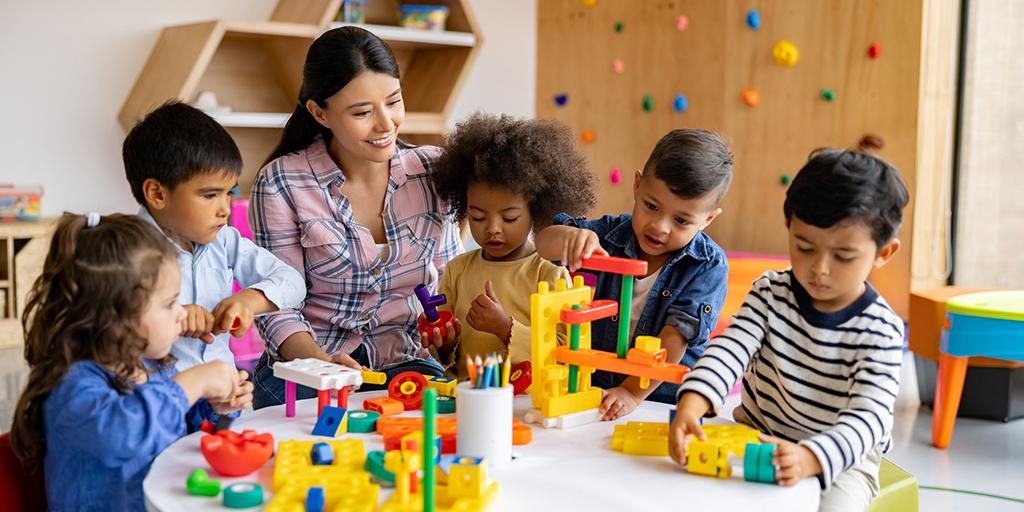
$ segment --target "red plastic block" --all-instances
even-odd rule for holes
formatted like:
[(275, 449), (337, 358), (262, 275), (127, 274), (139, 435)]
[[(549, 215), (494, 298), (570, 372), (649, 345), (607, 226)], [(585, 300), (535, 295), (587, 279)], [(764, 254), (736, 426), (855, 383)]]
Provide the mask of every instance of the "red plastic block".
[(647, 275), (647, 261), (607, 256), (595, 255), (587, 259), (583, 260), (581, 268), (585, 269), (624, 275), (642, 276)]
[(509, 380), (513, 387), (514, 395), (524, 394), (532, 383), (532, 362), (528, 360), (522, 361), (513, 366), (510, 371), (510, 378)]
[(421, 407), (423, 398), (423, 392), (428, 386), (426, 379), (421, 373), (410, 371), (400, 373), (393, 378), (388, 386), (388, 391), (389, 397), (402, 403), (405, 410), (413, 410)]
[(575, 324), (581, 324), (587, 322), (591, 322), (610, 317), (618, 313), (618, 302), (614, 300), (596, 300), (590, 303), (582, 305), (582, 308), (577, 310), (571, 309), (563, 309), (560, 313), (560, 318), (561, 322), (572, 325)]
[(259, 469), (272, 456), (274, 449), (274, 440), (272, 435), (268, 433), (257, 434), (254, 430), (246, 430), (239, 434), (230, 430), (221, 430), (216, 434), (204, 436), (200, 442), (201, 452), (209, 464), (221, 475), (230, 477), (247, 475)]
[(439, 329), (441, 338), (445, 338), (447, 335), (447, 329), (446, 324), (452, 321), (453, 317), (452, 312), (444, 310), (438, 310), (439, 318), (436, 322), (429, 322), (425, 316), (421, 315), (417, 324), (417, 330), (422, 338), (430, 338), (434, 328)]

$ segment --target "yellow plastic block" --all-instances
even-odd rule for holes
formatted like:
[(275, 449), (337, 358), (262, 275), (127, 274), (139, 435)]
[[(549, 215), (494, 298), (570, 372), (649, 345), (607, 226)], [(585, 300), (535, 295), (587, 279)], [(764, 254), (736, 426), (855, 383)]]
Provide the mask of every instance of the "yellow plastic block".
[(583, 392), (552, 397), (544, 397), (541, 402), (540, 409), (544, 417), (551, 418), (592, 409), (599, 407), (602, 399), (602, 390), (599, 388), (591, 388), (590, 390)]
[[(533, 371), (533, 380), (531, 392), (534, 407), (543, 411), (544, 416), (551, 416), (551, 409), (543, 404), (550, 398), (560, 398), (568, 392), (568, 367), (558, 364), (554, 357), (554, 352), (558, 345), (556, 333), (563, 309), (571, 309), (574, 304), (587, 304), (591, 302), (591, 288), (583, 286), (582, 277), (573, 280), (573, 288), (568, 288), (565, 280), (557, 280), (553, 291), (547, 281), (540, 281), (537, 286), (537, 293), (531, 294), (531, 360)], [(579, 343), (580, 349), (589, 349), (591, 342), (591, 330), (589, 322), (581, 325)], [(580, 390), (585, 391), (589, 390), (589, 374), (581, 370)], [(555, 416), (579, 410), (566, 405), (562, 407), (566, 412), (554, 413)]]
[(368, 474), (360, 475), (353, 473), (332, 477), (312, 477), (302, 482), (290, 481), (275, 490), (273, 498), (265, 509), (268, 512), (275, 512), (304, 511), (308, 487), (317, 486), (325, 489), (325, 510), (352, 512), (373, 512), (376, 508), (380, 486), (371, 482)]
[(457, 458), (450, 467), (448, 475), (448, 495), (453, 498), (479, 498), (483, 496), (487, 487), (486, 462), (476, 463), (480, 459), (468, 458)]
[(669, 424), (654, 422), (630, 422), (623, 425), (615, 425), (611, 443), (612, 449), (629, 455), (650, 456), (667, 456), (669, 452), (669, 444), (668, 440)]
[(490, 481), (485, 484), (480, 496), (472, 498), (466, 497), (452, 496), (450, 487), (439, 487), (437, 494), (437, 501), (439, 512), (472, 512), (485, 511), (491, 508), (497, 500), (500, 494), (500, 483), (495, 481)]
[(456, 396), (456, 390), (457, 380), (452, 378), (440, 376), (427, 378), (428, 387), (437, 389), (438, 395), (441, 396), (448, 396), (452, 397)]
[[(273, 488), (275, 492), (286, 484), (291, 483), (302, 485), (306, 482), (354, 476), (364, 477), (369, 481), (369, 475), (364, 469), (366, 453), (362, 439), (345, 439), (330, 441), (306, 441), (290, 440), (279, 442), (273, 474)], [(326, 442), (331, 445), (334, 456), (334, 463), (330, 465), (313, 465), (310, 456), (312, 445), (318, 442)]]
[(695, 438), (691, 443), (687, 451), (687, 456), (688, 460), (687, 467), (688, 472), (693, 473), (711, 476), (718, 476), (719, 446), (712, 442), (696, 440)]
[(661, 342), (660, 338), (651, 336), (639, 336), (635, 338), (634, 345), (636, 349), (647, 352), (657, 352), (661, 347)]

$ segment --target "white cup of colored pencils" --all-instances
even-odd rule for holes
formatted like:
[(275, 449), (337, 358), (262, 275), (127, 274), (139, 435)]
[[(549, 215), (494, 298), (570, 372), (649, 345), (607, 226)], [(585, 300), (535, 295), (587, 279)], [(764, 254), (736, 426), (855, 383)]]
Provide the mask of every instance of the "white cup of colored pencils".
[(492, 353), (484, 356), (478, 355), (475, 358), (467, 355), (467, 370), (469, 377), (469, 381), (474, 389), (501, 388), (508, 386), (511, 369), (511, 359), (496, 353)]
[(509, 383), (511, 362), (496, 353), (471, 359), (466, 366), (471, 379), (458, 384), (456, 396), (456, 412), (458, 424), (457, 435), (457, 447), (459, 455), (484, 458), (492, 466), (499, 466), (511, 462), (512, 454), (513, 388)]

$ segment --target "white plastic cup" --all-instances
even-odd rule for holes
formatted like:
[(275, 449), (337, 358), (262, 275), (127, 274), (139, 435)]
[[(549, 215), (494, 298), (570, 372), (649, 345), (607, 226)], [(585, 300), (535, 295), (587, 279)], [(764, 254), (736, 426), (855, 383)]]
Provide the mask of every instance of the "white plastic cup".
[(512, 458), (513, 389), (511, 385), (500, 388), (474, 389), (469, 381), (458, 384), (456, 396), (457, 438), (456, 450), (458, 455), (485, 458), (491, 466), (499, 466), (509, 463)]

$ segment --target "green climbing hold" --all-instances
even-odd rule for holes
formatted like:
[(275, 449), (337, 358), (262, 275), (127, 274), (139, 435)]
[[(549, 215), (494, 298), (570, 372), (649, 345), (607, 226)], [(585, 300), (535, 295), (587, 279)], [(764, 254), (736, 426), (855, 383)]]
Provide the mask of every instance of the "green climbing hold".
[(190, 473), (186, 486), (188, 495), (211, 496), (216, 496), (220, 493), (221, 485), (220, 481), (209, 480), (208, 474), (205, 470), (197, 469)]
[(614, 29), (616, 33), (622, 33), (624, 29), (624, 24), (621, 22), (616, 22), (614, 26)]
[(832, 90), (828, 89), (822, 89), (821, 94), (821, 96), (824, 100), (829, 101), (833, 101), (836, 97), (835, 93)]
[(642, 107), (644, 111), (649, 112), (653, 110), (653, 101), (652, 96), (648, 94), (644, 96), (642, 102)]
[(791, 181), (791, 177), (785, 174), (780, 177), (780, 183), (784, 186), (785, 186), (789, 185)]

